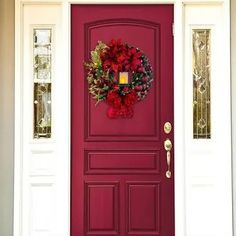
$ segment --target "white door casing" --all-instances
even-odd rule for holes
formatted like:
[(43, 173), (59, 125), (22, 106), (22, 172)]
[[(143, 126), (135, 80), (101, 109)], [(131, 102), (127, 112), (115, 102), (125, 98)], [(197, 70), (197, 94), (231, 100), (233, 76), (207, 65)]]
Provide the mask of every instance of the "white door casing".
[[(166, 3), (174, 4), (174, 61), (175, 157), (175, 218), (176, 236), (232, 236), (232, 200), (231, 175), (230, 77), (230, 45), (229, 0), (193, 0), (166, 0), (150, 1), (145, 3), (161, 4)], [(16, 44), (15, 95), (15, 151), (14, 236), (70, 236), (70, 231), (70, 6), (75, 3), (82, 4), (95, 3), (127, 3), (127, 1), (96, 1), (86, 0), (76, 1), (16, 0), (16, 16), (15, 23), (16, 31), (15, 40)], [(52, 98), (52, 139), (33, 139), (33, 118), (32, 37), (32, 28), (47, 26), (53, 28), (53, 59)], [(192, 48), (191, 33), (193, 28), (210, 28), (212, 32), (211, 42), (212, 46), (211, 92), (212, 110), (212, 138), (208, 140), (193, 140), (192, 135), (192, 61), (191, 56)], [(144, 3), (142, 0), (130, 1), (129, 3)]]

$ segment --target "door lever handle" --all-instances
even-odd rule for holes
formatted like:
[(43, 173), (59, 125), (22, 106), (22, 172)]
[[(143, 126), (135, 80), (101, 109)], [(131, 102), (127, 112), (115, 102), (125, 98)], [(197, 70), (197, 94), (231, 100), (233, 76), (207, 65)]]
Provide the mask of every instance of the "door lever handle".
[(170, 167), (171, 163), (171, 152), (170, 152), (172, 148), (172, 143), (170, 139), (166, 139), (164, 142), (164, 147), (166, 151), (167, 168), (166, 175), (167, 178), (171, 178), (171, 165)]

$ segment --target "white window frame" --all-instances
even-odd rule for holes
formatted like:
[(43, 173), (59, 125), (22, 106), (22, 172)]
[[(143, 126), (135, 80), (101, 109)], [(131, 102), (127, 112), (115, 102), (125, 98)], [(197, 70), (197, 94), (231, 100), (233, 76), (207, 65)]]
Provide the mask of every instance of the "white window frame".
[[(70, 236), (70, 230), (70, 106), (70, 10), (71, 4), (94, 4), (105, 3), (136, 4), (140, 3), (151, 4), (174, 4), (174, 108), (175, 154), (175, 236), (232, 236), (232, 200), (231, 177), (231, 140), (230, 103), (230, 0), (150, 0), (146, 1), (140, 0), (114, 0), (102, 0), (98, 1), (88, 0), (16, 0), (15, 7), (15, 130), (14, 207), (14, 236), (31, 236), (29, 214), (25, 211), (31, 209), (27, 202), (30, 184), (54, 184), (58, 187), (54, 191), (61, 196), (58, 201), (57, 210), (53, 212), (62, 216), (58, 221), (53, 232), (55, 236)], [(24, 81), (26, 70), (30, 69), (24, 63), (25, 50), (23, 42), (25, 37), (31, 37), (24, 34), (24, 10), (26, 6), (46, 6), (51, 7), (56, 6), (60, 19), (55, 24), (55, 30), (61, 33), (61, 40), (56, 40), (55, 48), (59, 50), (60, 59), (55, 69), (60, 68), (60, 76), (54, 90), (56, 95), (63, 94), (63, 100), (57, 102), (62, 102), (60, 109), (64, 116), (61, 120), (64, 126), (57, 138), (50, 143), (40, 141), (36, 151), (44, 152), (51, 144), (53, 151), (61, 156), (55, 160), (57, 167), (57, 171), (53, 178), (42, 176), (35, 178), (29, 178), (30, 173), (29, 154), (32, 143), (23, 136), (27, 130), (23, 120), (31, 115), (27, 113), (27, 105), (24, 101), (24, 95), (33, 91), (28, 91)], [(220, 164), (219, 159), (214, 168), (216, 172), (222, 170), (223, 179), (213, 179), (203, 174), (196, 177), (189, 171), (194, 163), (204, 163), (208, 168), (212, 167), (212, 154), (209, 154), (210, 160), (196, 159), (195, 154), (206, 156), (216, 147), (216, 143), (208, 145), (204, 140), (200, 141), (206, 149), (202, 148), (191, 141), (191, 124), (189, 118), (192, 111), (188, 101), (192, 99), (188, 79), (192, 77), (188, 68), (192, 66), (188, 59), (190, 47), (187, 51), (185, 46), (191, 47), (188, 40), (187, 30), (189, 25), (186, 21), (187, 9), (205, 6), (220, 7), (222, 12), (221, 19), (225, 43), (225, 49), (222, 55), (224, 62), (220, 73), (224, 73), (225, 86), (222, 99), (225, 105), (224, 110), (225, 114), (222, 119), (224, 123), (224, 139), (221, 144), (227, 156), (222, 158), (224, 165)], [(191, 199), (196, 191), (201, 198), (215, 183), (218, 195), (227, 201), (223, 205), (223, 222), (219, 232), (206, 229), (206, 235), (203, 228), (199, 231), (195, 227), (209, 227), (195, 221), (200, 215), (195, 210), (201, 206), (194, 207)], [(212, 212), (210, 221), (219, 220), (214, 218), (216, 214)], [(220, 193), (220, 186), (224, 185), (224, 193)], [(191, 218), (191, 210), (195, 212), (196, 216)], [(204, 200), (200, 199), (198, 204), (202, 204)], [(59, 124), (56, 124), (55, 129), (59, 129)], [(53, 114), (57, 117), (61, 114)], [(40, 236), (40, 229), (37, 235)]]

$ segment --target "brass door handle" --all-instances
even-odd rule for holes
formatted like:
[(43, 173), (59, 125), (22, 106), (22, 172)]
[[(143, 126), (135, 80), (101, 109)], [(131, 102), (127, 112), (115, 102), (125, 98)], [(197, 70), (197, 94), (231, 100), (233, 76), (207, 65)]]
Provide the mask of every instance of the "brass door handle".
[(166, 139), (164, 142), (164, 147), (166, 151), (167, 168), (166, 175), (167, 178), (171, 178), (171, 152), (170, 152), (172, 148), (172, 143), (170, 139)]

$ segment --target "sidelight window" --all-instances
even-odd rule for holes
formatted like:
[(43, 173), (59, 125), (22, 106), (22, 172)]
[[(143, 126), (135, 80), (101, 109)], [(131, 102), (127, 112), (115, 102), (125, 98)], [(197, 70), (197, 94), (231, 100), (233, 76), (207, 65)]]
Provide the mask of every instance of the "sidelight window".
[(34, 138), (51, 138), (51, 93), (52, 85), (51, 87), (52, 71), (52, 29), (37, 28), (33, 30), (34, 43), (33, 46), (33, 63), (34, 93)]
[(192, 29), (192, 65), (193, 87), (193, 139), (207, 139), (211, 138), (211, 96), (210, 89), (211, 69), (210, 71), (211, 58), (210, 37), (211, 31), (208, 29)]

